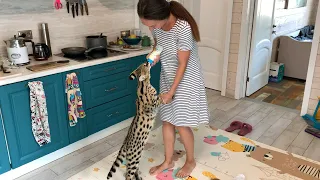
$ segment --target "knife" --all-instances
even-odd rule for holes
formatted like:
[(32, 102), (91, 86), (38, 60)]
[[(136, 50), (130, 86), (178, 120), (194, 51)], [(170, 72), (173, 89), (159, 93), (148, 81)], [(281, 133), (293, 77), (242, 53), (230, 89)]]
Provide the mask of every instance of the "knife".
[(70, 12), (69, 5), (69, 0), (66, 0), (66, 5), (68, 14)]
[(82, 0), (79, 0), (80, 8), (81, 14), (83, 17), (83, 11), (84, 13), (83, 9), (84, 11), (83, 7), (84, 9)]
[(77, 17), (78, 15), (78, 8), (79, 10), (78, 6), (78, 2), (75, 2), (76, 6), (75, 4), (76, 12)]
[(83, 2), (85, 9), (87, 15), (89, 15), (88, 6), (86, 0), (83, 0)]
[(71, 7), (72, 11), (73, 18), (75, 18), (75, 12), (74, 5), (74, 1), (72, 4), (72, 9)]

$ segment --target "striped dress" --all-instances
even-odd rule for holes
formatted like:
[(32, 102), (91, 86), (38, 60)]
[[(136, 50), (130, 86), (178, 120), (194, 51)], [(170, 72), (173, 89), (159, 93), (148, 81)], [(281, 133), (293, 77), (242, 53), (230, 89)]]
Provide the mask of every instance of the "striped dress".
[(186, 68), (184, 76), (179, 85), (176, 91), (174, 100), (170, 103), (165, 105), (161, 105), (159, 111), (161, 120), (166, 121), (176, 126), (181, 126), (194, 127), (200, 124), (209, 122), (209, 117), (208, 106), (205, 88), (203, 75), (198, 53), (198, 48), (192, 34), (191, 27), (187, 21), (181, 20), (178, 19), (170, 31), (165, 31), (161, 29), (154, 29), (153, 34), (157, 41), (157, 44), (162, 46), (164, 48), (160, 56), (161, 67), (160, 82), (160, 92), (164, 93), (169, 91), (174, 81), (176, 75), (176, 71), (178, 67), (178, 50), (185, 51), (191, 51), (190, 57)]

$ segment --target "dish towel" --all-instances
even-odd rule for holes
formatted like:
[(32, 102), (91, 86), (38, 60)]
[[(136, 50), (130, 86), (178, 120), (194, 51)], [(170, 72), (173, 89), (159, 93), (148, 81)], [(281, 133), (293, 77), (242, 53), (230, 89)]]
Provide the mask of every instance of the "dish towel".
[(36, 81), (32, 82), (29, 82), (28, 84), (30, 91), (30, 104), (31, 114), (32, 128), (33, 134), (37, 143), (41, 146), (42, 146), (51, 142), (50, 132), (48, 120), (48, 115), (46, 102), (46, 98), (43, 86), (43, 83), (40, 81)]
[(69, 122), (70, 126), (74, 126), (76, 125), (78, 121), (77, 119), (79, 118), (83, 118), (86, 116), (83, 107), (82, 98), (82, 94), (80, 90), (79, 83), (76, 73), (69, 73), (71, 74), (67, 74), (66, 81), (66, 88), (68, 107), (68, 114)]

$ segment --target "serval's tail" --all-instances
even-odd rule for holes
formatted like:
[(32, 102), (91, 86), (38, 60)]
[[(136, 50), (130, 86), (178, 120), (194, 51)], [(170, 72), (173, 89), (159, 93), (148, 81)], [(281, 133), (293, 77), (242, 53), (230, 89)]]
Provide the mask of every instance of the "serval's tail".
[(123, 145), (120, 149), (116, 159), (113, 164), (108, 174), (107, 179), (111, 179), (114, 173), (116, 173), (116, 169), (121, 165), (119, 164), (122, 164), (125, 159), (126, 155), (124, 146)]

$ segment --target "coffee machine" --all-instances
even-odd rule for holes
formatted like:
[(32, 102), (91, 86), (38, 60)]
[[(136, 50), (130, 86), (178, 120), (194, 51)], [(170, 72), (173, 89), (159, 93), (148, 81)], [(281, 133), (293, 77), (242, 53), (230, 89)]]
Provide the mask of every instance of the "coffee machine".
[[(26, 40), (24, 38), (20, 37), (16, 37), (16, 34), (14, 37), (6, 41), (5, 41), (7, 49), (8, 57), (11, 62), (16, 65), (24, 65), (29, 64), (30, 61), (28, 56), (29, 56), (26, 44)], [(31, 41), (33, 49), (33, 53), (34, 51), (34, 43)]]

